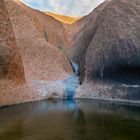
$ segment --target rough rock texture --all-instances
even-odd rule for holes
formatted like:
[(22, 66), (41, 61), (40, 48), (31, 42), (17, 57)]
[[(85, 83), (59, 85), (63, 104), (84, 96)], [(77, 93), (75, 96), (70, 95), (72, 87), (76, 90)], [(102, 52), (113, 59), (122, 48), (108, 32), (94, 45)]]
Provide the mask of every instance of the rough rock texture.
[[(25, 70), (25, 75), (27, 78), (31, 77), (43, 80), (49, 80), (64, 79), (67, 75), (68, 74), (72, 72), (70, 65), (66, 57), (62, 54), (64, 43), (65, 45), (67, 41), (66, 39), (65, 30), (62, 24), (58, 21), (42, 12), (35, 10), (34, 10), (23, 4), (18, 1), (10, 0), (5, 0), (6, 2), (7, 7), (13, 26), (17, 42), (21, 49), (22, 59), (23, 57), (23, 62)], [(55, 45), (57, 46), (52, 46), (51, 44)]]
[(76, 39), (67, 51), (68, 58), (78, 64), (80, 69), (80, 81), (82, 85), (77, 92), (76, 97), (95, 98), (100, 99), (123, 100), (137, 100), (137, 102), (140, 102), (140, 93), (139, 95), (140, 87), (140, 26), (140, 0), (108, 0), (95, 9), (90, 15), (86, 17), (86, 22), (83, 28), (77, 35)]
[(86, 51), (93, 37), (94, 32), (95, 28), (94, 26), (96, 21), (96, 19), (100, 13), (104, 9), (108, 2), (104, 2), (104, 3), (100, 5), (92, 12), (88, 15), (82, 18), (78, 21), (70, 26), (68, 26), (64, 27), (68, 30), (71, 37), (71, 43), (67, 50), (66, 49), (66, 54), (70, 60), (72, 60), (78, 64), (80, 68), (80, 66), (83, 61), (85, 57)]
[[(78, 87), (79, 84), (78, 79), (72, 72), (71, 67), (67, 59), (62, 52), (63, 52), (63, 46), (67, 41), (65, 31), (62, 24), (51, 17), (39, 11), (30, 8), (21, 3), (17, 0), (1, 0), (0, 4), (0, 106), (5, 105), (27, 102), (31, 101), (57, 97), (62, 98), (68, 97), (71, 98), (79, 98), (102, 99), (114, 101), (128, 101), (136, 103), (140, 103), (140, 48), (140, 1), (138, 0), (111, 0), (106, 1), (87, 16), (74, 25), (80, 25), (75, 32), (73, 30), (72, 33), (77, 33), (70, 47), (67, 52), (68, 58), (71, 60), (71, 64), (77, 68), (76, 62), (79, 66), (80, 70), (80, 81), (82, 85)], [(12, 81), (21, 81), (24, 83), (18, 84)], [(12, 23), (14, 31), (14, 34), (10, 23), (10, 19)], [(18, 49), (17, 46), (20, 47), (21, 53), (21, 57)], [(21, 58), (23, 59), (24, 71), (23, 68)], [(16, 37), (17, 44), (14, 42)], [(9, 9), (7, 14), (6, 8)], [(24, 72), (25, 74), (25, 80), (24, 77)], [(6, 2), (6, 7), (4, 2)]]
[(124, 84), (110, 83), (105, 83), (104, 81), (96, 80), (95, 81), (89, 82), (85, 82), (80, 86), (77, 88), (76, 93), (74, 98), (87, 99), (105, 100), (111, 101), (114, 102), (120, 102), (135, 103), (140, 104), (140, 85), (128, 85)]
[(87, 15), (78, 19), (77, 21), (72, 24), (64, 24), (64, 26), (68, 34), (69, 38), (67, 39), (69, 39), (69, 43), (68, 47), (73, 43), (75, 42), (78, 37), (80, 33), (84, 28), (84, 27), (88, 21), (89, 17), (91, 14)]
[[(89, 14), (83, 17), (79, 18), (79, 20), (78, 21), (73, 23), (74, 24), (64, 24), (64, 26), (66, 30), (68, 33), (70, 41), (69, 42), (70, 45), (67, 47), (73, 46), (73, 45), (80, 37), (81, 36), (83, 35), (83, 31), (88, 29), (88, 32), (86, 32), (85, 36), (89, 34), (86, 33), (90, 32), (90, 28), (91, 29), (93, 24), (90, 24), (96, 21), (96, 18), (99, 12), (102, 11), (102, 10), (106, 4), (106, 3), (103, 4), (99, 6), (99, 7), (94, 10), (94, 13), (92, 12)], [(84, 29), (85, 27), (86, 25), (86, 29)], [(94, 14), (94, 19), (93, 17)]]
[(140, 1), (138, 0), (130, 1), (132, 0), (113, 0), (111, 1), (107, 1), (94, 10), (92, 14), (92, 21), (91, 19), (91, 15), (89, 15), (89, 20), (82, 31), (80, 33), (78, 38), (72, 45), (70, 50), (68, 50), (68, 54), (69, 58), (76, 62), (80, 66), (81, 74), (81, 80), (85, 79), (92, 80), (95, 76), (103, 77), (106, 70), (114, 71), (117, 67), (140, 67), (140, 56), (139, 58), (140, 52), (140, 15)]
[(27, 102), (35, 101), (40, 100), (40, 97), (38, 93), (28, 85), (25, 83), (19, 84), (12, 82), (14, 81), (8, 80), (4, 79), (6, 80), (0, 80), (0, 106), (10, 105), (22, 103)]
[[(43, 13), (32, 9), (22, 4), (18, 1), (10, 0), (2, 0), (0, 3), (0, 106), (9, 105), (45, 99), (55, 97), (63, 97), (65, 94), (65, 86), (63, 82), (71, 73), (72, 75), (72, 70), (70, 65), (67, 59), (63, 54), (62, 50), (58, 49), (56, 46), (50, 45), (52, 44), (56, 45), (58, 40), (59, 42), (58, 35), (64, 44), (64, 39), (61, 35), (66, 36), (62, 32), (62, 27), (61, 23)], [(52, 40), (46, 40), (43, 30), (45, 30), (50, 33)], [(21, 58), (18, 50), (17, 46), (20, 48)], [(22, 65), (21, 57), (23, 61), (23, 66)], [(12, 25), (14, 30), (13, 34)], [(13, 36), (15, 32), (15, 37)], [(24, 65), (24, 71), (23, 69)]]
[(17, 46), (14, 34), (12, 27), (6, 7), (4, 1), (0, 1), (0, 79), (9, 79), (17, 81), (24, 81), (24, 71), (20, 54), (18, 49)]
[(30, 101), (32, 100), (33, 101), (36, 96), (35, 92), (32, 91), (25, 83), (24, 70), (20, 53), (20, 51), (17, 46), (14, 34), (10, 20), (6, 7), (5, 2), (2, 0), (0, 2), (0, 106), (5, 105), (6, 105)]
[[(66, 33), (62, 23), (61, 23), (57, 20), (50, 16), (38, 10), (33, 9), (20, 2), (19, 0), (5, 0), (6, 2), (6, 3), (10, 17), (14, 25), (21, 26), (20, 24), (22, 23), (23, 28), (22, 31), (23, 31), (27, 28), (29, 31), (29, 33), (34, 33), (34, 37), (36, 34), (36, 36), (44, 38), (46, 41), (53, 45), (57, 47), (61, 46), (65, 48), (68, 42), (67, 39), (67, 33)], [(28, 24), (28, 28), (26, 27)], [(28, 23), (25, 23), (26, 22)]]

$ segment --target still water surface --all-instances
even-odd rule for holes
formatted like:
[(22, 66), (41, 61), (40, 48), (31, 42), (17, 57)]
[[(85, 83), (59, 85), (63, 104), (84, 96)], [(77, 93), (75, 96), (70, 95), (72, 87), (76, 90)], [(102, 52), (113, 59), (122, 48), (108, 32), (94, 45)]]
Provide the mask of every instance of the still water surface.
[(0, 108), (0, 140), (140, 140), (140, 107), (127, 105), (120, 105), (103, 102), (99, 102), (90, 100), (80, 100), (76, 101), (68, 100), (70, 101), (56, 100), (51, 101), (44, 101), (13, 106)]

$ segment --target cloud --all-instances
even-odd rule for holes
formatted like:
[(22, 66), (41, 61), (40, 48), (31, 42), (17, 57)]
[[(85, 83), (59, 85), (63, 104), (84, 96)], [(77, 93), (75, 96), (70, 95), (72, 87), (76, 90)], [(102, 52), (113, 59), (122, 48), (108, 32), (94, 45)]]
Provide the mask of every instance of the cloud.
[(89, 13), (96, 7), (104, 1), (105, 0), (22, 0), (24, 3), (32, 7), (33, 8), (38, 9), (44, 11), (48, 11), (57, 13), (71, 16), (80, 16), (87, 15)]

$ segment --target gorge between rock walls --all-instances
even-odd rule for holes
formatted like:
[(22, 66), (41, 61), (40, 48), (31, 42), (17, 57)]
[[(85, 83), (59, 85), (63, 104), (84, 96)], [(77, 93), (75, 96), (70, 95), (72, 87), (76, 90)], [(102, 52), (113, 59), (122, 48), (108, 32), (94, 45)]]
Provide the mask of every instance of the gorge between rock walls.
[[(80, 19), (76, 22), (70, 25), (59, 22), (59, 21), (43, 12), (31, 8), (25, 5), (18, 0), (1, 0), (0, 5), (0, 13), (1, 22), (0, 31), (2, 32), (1, 36), (0, 45), (2, 46), (0, 52), (0, 57), (3, 61), (0, 65), (0, 106), (9, 105), (52, 98), (63, 98), (68, 99), (83, 98), (114, 101), (133, 103), (140, 103), (140, 57), (140, 42), (139, 38), (140, 34), (140, 1), (138, 0), (133, 1), (129, 0), (116, 0), (106, 1), (95, 9), (88, 15)], [(9, 46), (6, 44), (12, 44)]]

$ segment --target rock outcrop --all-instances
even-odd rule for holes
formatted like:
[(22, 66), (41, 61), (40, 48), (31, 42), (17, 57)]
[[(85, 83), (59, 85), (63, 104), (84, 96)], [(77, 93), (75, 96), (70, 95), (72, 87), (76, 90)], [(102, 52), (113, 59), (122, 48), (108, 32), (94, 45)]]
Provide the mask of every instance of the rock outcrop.
[[(139, 101), (140, 97), (139, 91), (140, 91), (140, 58), (140, 12), (140, 0), (107, 0), (93, 11), (90, 15), (86, 17), (86, 23), (82, 29), (77, 35), (76, 40), (72, 44), (67, 51), (67, 54), (70, 60), (71, 60), (78, 64), (80, 69), (80, 81), (83, 85), (82, 91), (84, 92), (83, 97), (93, 98), (112, 99), (118, 99), (135, 100)], [(79, 98), (83, 95), (79, 94)], [(90, 90), (88, 93), (88, 88)], [(89, 84), (87, 83), (92, 82)]]
[[(91, 13), (70, 26), (64, 28), (63, 24), (52, 17), (42, 12), (30, 8), (22, 3), (18, 0), (1, 0), (0, 3), (0, 106), (39, 100), (56, 97), (67, 98), (80, 98), (101, 99), (115, 101), (130, 101), (136, 103), (140, 103), (140, 26), (140, 0), (107, 0)], [(72, 42), (70, 46), (68, 46), (66, 53), (69, 59), (67, 59), (63, 52), (69, 42), (65, 28), (69, 31), (70, 38)], [(76, 75), (80, 75), (80, 80), (81, 86), (79, 86), (78, 77), (75, 76), (72, 71), (71, 64)]]
[(17, 46), (14, 34), (12, 27), (7, 10), (6, 11), (6, 6), (4, 1), (2, 0), (0, 2), (0, 79), (7, 79), (22, 82), (25, 80), (24, 77), (24, 71), (22, 62), (20, 54), (19, 49)]
[(106, 72), (114, 72), (117, 68), (130, 67), (140, 67), (140, 40), (139, 41), (140, 33), (140, 24), (139, 26), (140, 20), (140, 1), (138, 0), (130, 1), (132, 0), (113, 0), (111, 1), (107, 1), (101, 5), (90, 14), (88, 21), (85, 25), (83, 30), (78, 34), (78, 38), (71, 46), (67, 53), (70, 59), (74, 61), (79, 65), (81, 73), (81, 82), (85, 79), (92, 80), (96, 77), (103, 78)]
[(31, 90), (26, 84), (25, 78), (23, 65), (19, 47), (18, 46), (16, 42), (14, 34), (8, 13), (6, 7), (4, 0), (1, 0), (0, 3), (0, 106), (14, 104), (25, 102), (32, 101), (36, 99), (35, 96), (37, 97), (34, 91)]
[[(65, 32), (63, 25), (58, 21), (51, 17), (39, 11), (30, 8), (21, 3), (17, 0), (2, 0), (0, 3), (0, 106), (28, 102), (50, 98), (55, 96), (59, 97), (63, 97), (65, 94), (65, 86), (63, 80), (67, 79), (72, 73), (72, 70), (69, 62), (66, 57), (63, 53), (63, 49), (61, 45), (67, 43)], [(59, 49), (57, 45), (59, 45)]]
[(63, 24), (56, 20), (52, 17), (47, 15), (44, 13), (37, 10), (32, 9), (17, 0), (16, 1), (12, 0), (4, 0), (6, 1), (6, 5), (8, 10), (15, 34), (18, 46), (21, 48), (21, 55), (22, 55), (26, 78), (32, 77), (35, 78), (43, 80), (53, 80), (64, 79), (68, 74), (72, 72), (71, 67), (67, 59), (63, 54), (64, 47), (66, 46), (67, 42), (67, 37)]
[(74, 23), (79, 20), (80, 20), (81, 17), (75, 17), (67, 16), (63, 15), (50, 12), (46, 12), (46, 14), (51, 16), (58, 20), (59, 21), (65, 24), (70, 24)]
[[(61, 47), (65, 48), (68, 42), (67, 37), (67, 33), (66, 33), (64, 28), (62, 24), (57, 20), (50, 16), (45, 14), (45, 13), (38, 10), (33, 9), (27, 6), (18, 0), (4, 0), (6, 1), (6, 5), (12, 22), (14, 23), (14, 26), (21, 26), (21, 24), (24, 26), (22, 31), (24, 31), (24, 29), (27, 29), (29, 30), (28, 35), (29, 35), (32, 33), (34, 33), (34, 36), (41, 37), (45, 39), (48, 42), (53, 45), (57, 47), (61, 46)], [(28, 28), (27, 27), (28, 25)]]

